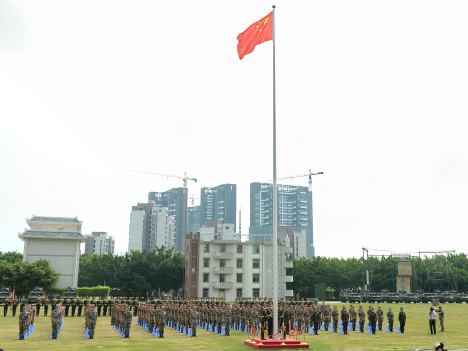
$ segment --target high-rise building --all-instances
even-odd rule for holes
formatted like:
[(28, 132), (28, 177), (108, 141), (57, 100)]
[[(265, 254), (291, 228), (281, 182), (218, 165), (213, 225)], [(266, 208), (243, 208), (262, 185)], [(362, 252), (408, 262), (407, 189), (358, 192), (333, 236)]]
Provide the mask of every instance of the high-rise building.
[(221, 223), (234, 224), (234, 230), (236, 230), (236, 221), (237, 217), (236, 212), (236, 184), (223, 184), (212, 188), (205, 187), (201, 189), (200, 204), (200, 225), (204, 224), (206, 220), (219, 220)]
[(197, 232), (201, 228), (200, 217), (200, 206), (194, 206), (190, 207), (187, 207), (186, 226), (186, 231), (187, 233), (192, 232)]
[[(187, 194), (184, 200), (184, 190), (182, 186), (178, 188), (174, 188), (164, 192), (150, 192), (148, 195), (148, 202), (153, 203), (158, 207), (168, 207), (168, 215), (174, 217), (174, 225), (175, 229), (174, 238), (174, 246), (176, 251), (178, 252), (182, 251), (182, 240), (183, 214), (184, 202), (187, 203)], [(188, 193), (188, 188), (186, 193)]]
[(113, 236), (109, 236), (106, 232), (92, 232), (91, 235), (86, 235), (85, 250), (85, 254), (93, 255), (94, 254), (109, 254), (113, 255), (115, 250), (115, 239)]
[[(292, 226), (295, 232), (301, 233), (305, 229), (307, 246), (307, 258), (311, 259), (314, 255), (313, 234), (312, 201), (312, 195), (307, 187), (287, 185), (277, 185), (277, 215), (278, 221), (276, 225), (281, 226)], [(250, 223), (249, 234), (251, 234), (250, 240), (258, 241), (262, 241), (270, 235), (272, 235), (273, 229), (273, 185), (269, 183), (261, 183), (255, 182), (250, 184)]]
[(133, 207), (130, 215), (129, 238), (128, 250), (151, 251), (157, 247), (165, 246), (168, 247), (173, 247), (175, 226), (174, 223), (174, 217), (168, 215), (169, 210), (165, 207), (159, 207), (153, 202), (149, 203), (138, 203), (138, 205)]

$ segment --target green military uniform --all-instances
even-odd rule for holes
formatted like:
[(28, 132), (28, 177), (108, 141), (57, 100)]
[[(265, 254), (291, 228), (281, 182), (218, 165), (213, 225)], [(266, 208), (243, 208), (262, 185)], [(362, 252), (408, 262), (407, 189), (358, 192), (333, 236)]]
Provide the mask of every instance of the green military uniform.
[(382, 311), (380, 306), (379, 305), (377, 312), (376, 312), (378, 323), (379, 330), (382, 331), (383, 319), (384, 319), (383, 310)]
[(404, 333), (404, 330), (406, 322), (406, 315), (402, 307), (400, 310), (399, 316), (400, 328), (400, 332), (403, 333)]
[(444, 330), (444, 311), (443, 311), (441, 306), (439, 306), (439, 310), (436, 312), (438, 312), (439, 320), (442, 333)]
[(392, 312), (391, 308), (389, 308), (389, 312), (387, 312), (387, 317), (389, 325), (389, 331), (392, 332), (393, 332), (394, 316), (393, 312)]
[(376, 330), (377, 315), (376, 314), (373, 309), (372, 309), (369, 314), (369, 324), (371, 328), (372, 332), (372, 334), (375, 334)]
[(348, 334), (347, 330), (348, 328), (349, 318), (349, 314), (344, 307), (341, 312), (341, 316), (343, 331), (344, 334)]

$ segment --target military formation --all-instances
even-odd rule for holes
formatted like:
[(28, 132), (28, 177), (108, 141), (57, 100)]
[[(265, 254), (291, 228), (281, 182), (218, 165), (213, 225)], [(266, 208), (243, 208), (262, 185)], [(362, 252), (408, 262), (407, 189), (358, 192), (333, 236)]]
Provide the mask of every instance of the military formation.
[[(164, 338), (165, 325), (168, 325), (186, 333), (190, 332), (192, 337), (197, 337), (197, 326), (207, 330), (210, 326), (212, 331), (228, 336), (233, 328), (253, 334), (260, 335), (262, 339), (271, 338), (278, 333), (293, 335), (300, 333), (310, 333), (318, 335), (321, 330), (337, 332), (339, 327), (341, 333), (346, 335), (350, 331), (364, 332), (364, 327), (368, 327), (368, 332), (373, 334), (384, 329), (384, 323), (387, 322), (387, 332), (393, 332), (396, 317), (399, 324), (399, 332), (405, 333), (406, 315), (402, 306), (396, 316), (390, 307), (385, 313), (379, 305), (375, 309), (372, 305), (365, 311), (362, 305), (356, 306), (332, 306), (309, 299), (303, 299), (299, 301), (281, 299), (278, 304), (278, 325), (273, 327), (273, 303), (271, 299), (263, 298), (238, 298), (232, 305), (226, 302), (224, 298), (149, 298), (141, 304), (138, 298), (117, 297), (119, 298), (71, 297), (60, 298), (54, 295), (52, 299), (39, 297), (34, 305), (27, 305), (24, 296), (20, 299), (14, 297), (12, 306), (21, 306), (20, 321), (20, 338), (24, 336), (25, 331), (34, 323), (34, 318), (38, 313), (37, 303), (44, 308), (44, 316), (48, 315), (48, 307), (51, 306), (52, 338), (57, 339), (64, 317), (85, 316), (86, 335), (90, 338), (94, 338), (97, 317), (110, 315), (111, 323), (126, 338), (130, 337), (130, 329), (133, 315), (138, 317), (137, 323), (160, 338)], [(439, 317), (443, 328), (444, 313), (440, 308)]]

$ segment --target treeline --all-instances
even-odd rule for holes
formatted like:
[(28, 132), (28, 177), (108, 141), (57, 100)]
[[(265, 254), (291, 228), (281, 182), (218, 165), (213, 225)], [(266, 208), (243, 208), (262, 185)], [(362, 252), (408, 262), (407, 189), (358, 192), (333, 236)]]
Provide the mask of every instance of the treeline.
[(165, 291), (166, 292), (172, 289), (176, 290), (183, 287), (183, 276), (185, 264), (185, 257), (179, 253), (174, 253), (172, 248), (168, 249), (163, 246), (150, 252), (145, 252), (133, 251), (122, 256), (102, 255), (82, 255), (80, 258), (78, 286), (81, 287), (102, 285), (111, 287), (111, 295), (115, 289), (119, 289), (126, 296), (146, 296), (156, 293)]
[(0, 252), (0, 286), (10, 287), (12, 290), (15, 286), (17, 295), (25, 295), (36, 286), (42, 287), (46, 290), (51, 287), (55, 286), (59, 279), (60, 275), (53, 270), (50, 266), (49, 261), (42, 259), (32, 263), (28, 262), (23, 262), (23, 255), (17, 252)]
[[(287, 284), (287, 288), (291, 289), (302, 297), (315, 297), (315, 284), (323, 283), (327, 289), (327, 295), (337, 297), (341, 289), (350, 288), (362, 288), (366, 279), (366, 269), (369, 273), (370, 289), (374, 291), (386, 289), (392, 292), (396, 291), (396, 277), (398, 273), (398, 262), (390, 257), (370, 257), (365, 261), (361, 258), (350, 258), (346, 259), (321, 257), (317, 256), (312, 261), (304, 258), (293, 260), (293, 267), (286, 273), (294, 276), (294, 281)], [(444, 291), (456, 289), (460, 292), (468, 291), (468, 257), (463, 253), (453, 255), (438, 255), (423, 258), (413, 257), (412, 262), (413, 275), (412, 280), (412, 290), (418, 289), (428, 292), (437, 289)]]

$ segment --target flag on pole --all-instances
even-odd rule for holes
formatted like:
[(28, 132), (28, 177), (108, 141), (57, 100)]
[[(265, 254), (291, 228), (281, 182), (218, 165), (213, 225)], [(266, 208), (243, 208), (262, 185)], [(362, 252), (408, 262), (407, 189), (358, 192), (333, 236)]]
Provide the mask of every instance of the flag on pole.
[[(14, 287), (10, 303), (10, 306), (14, 306), (13, 305), (13, 302), (15, 294), (15, 287)], [(12, 307), (10, 309), (10, 311), (12, 311)]]
[(240, 60), (242, 60), (244, 56), (253, 52), (255, 48), (255, 46), (270, 40), (273, 40), (273, 11), (266, 16), (257, 22), (254, 23), (250, 26), (243, 32), (239, 34), (237, 38), (239, 42), (237, 46), (238, 55)]

